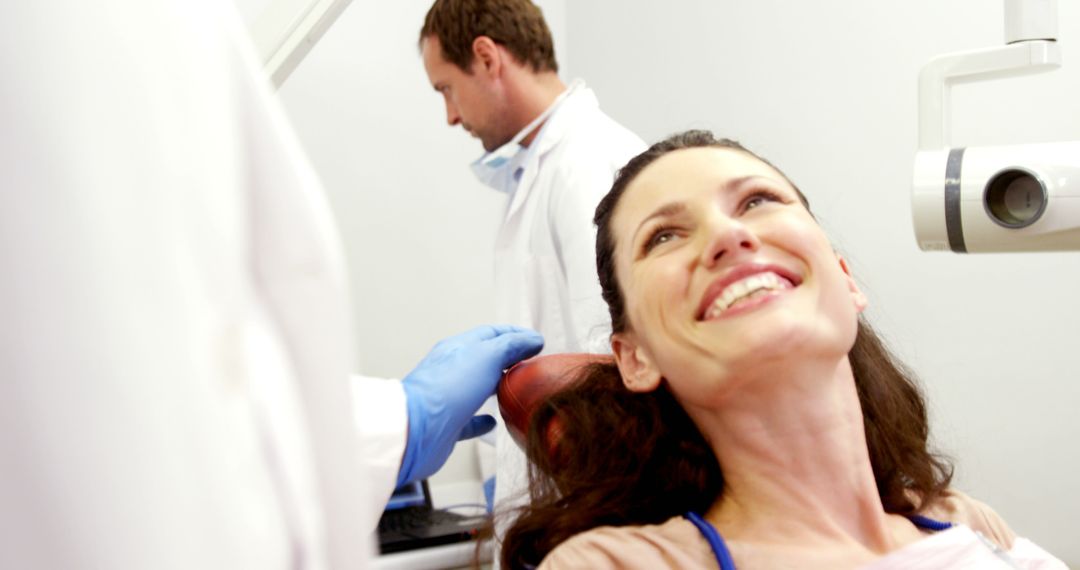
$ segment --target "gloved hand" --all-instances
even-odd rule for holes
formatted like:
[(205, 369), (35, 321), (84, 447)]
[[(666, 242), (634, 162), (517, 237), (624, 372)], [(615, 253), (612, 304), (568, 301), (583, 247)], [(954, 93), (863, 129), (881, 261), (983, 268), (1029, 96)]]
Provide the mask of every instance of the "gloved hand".
[(490, 415), (473, 417), (477, 410), (493, 394), (504, 371), (514, 364), (539, 352), (543, 345), (543, 340), (539, 333), (525, 328), (504, 325), (479, 327), (439, 342), (414, 370), (403, 379), (408, 411), (408, 437), (397, 485), (431, 476), (443, 465), (458, 440), (477, 436), (494, 429), (495, 421)]

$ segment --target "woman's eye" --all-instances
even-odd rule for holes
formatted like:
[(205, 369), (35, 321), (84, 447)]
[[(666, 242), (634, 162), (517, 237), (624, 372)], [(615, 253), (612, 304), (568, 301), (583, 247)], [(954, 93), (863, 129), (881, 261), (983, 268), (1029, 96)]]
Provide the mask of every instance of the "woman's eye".
[(773, 192), (761, 190), (755, 192), (746, 199), (743, 203), (743, 210), (746, 211), (763, 205), (769, 202), (782, 202), (781, 198)]
[(673, 239), (676, 235), (675, 231), (670, 228), (660, 228), (656, 230), (644, 244), (643, 253), (647, 253), (656, 247)]

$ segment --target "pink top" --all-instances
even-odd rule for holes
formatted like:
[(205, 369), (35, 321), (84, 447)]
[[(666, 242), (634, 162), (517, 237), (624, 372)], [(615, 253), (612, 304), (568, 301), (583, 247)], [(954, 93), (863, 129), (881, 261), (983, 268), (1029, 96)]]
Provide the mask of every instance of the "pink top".
[[(937, 533), (888, 554), (863, 568), (867, 570), (885, 570), (921, 568), (993, 568), (995, 563), (1004, 568), (1016, 567), (1033, 570), (1066, 569), (1064, 564), (1029, 541), (1017, 538), (1001, 518), (988, 506), (959, 492), (952, 491), (920, 514), (960, 526)], [(595, 528), (575, 536), (556, 547), (541, 563), (539, 570), (648, 568), (715, 569), (718, 563), (709, 544), (692, 523), (678, 515), (658, 525)], [(725, 541), (736, 565), (740, 570), (802, 568), (808, 567), (805, 550), (735, 541)], [(987, 545), (987, 541), (1012, 557), (1013, 566), (1009, 565)]]

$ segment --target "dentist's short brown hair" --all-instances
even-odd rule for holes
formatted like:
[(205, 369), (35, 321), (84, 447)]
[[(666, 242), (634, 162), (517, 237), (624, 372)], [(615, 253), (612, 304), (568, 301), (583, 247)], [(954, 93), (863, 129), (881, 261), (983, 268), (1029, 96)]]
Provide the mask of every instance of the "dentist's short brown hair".
[(528, 0), (436, 0), (427, 13), (420, 35), (420, 42), (429, 37), (438, 38), (444, 59), (468, 73), (473, 59), (472, 44), (477, 37), (485, 36), (504, 47), (521, 63), (530, 66), (534, 72), (558, 71), (551, 34), (540, 9)]

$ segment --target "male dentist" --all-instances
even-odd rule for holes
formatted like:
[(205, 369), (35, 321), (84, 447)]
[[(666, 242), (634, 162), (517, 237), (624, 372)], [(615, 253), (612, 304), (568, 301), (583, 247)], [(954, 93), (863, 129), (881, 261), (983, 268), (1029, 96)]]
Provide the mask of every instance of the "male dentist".
[[(595, 270), (593, 211), (610, 188), (617, 170), (646, 147), (640, 138), (603, 113), (593, 92), (580, 79), (566, 85), (559, 76), (551, 34), (539, 8), (528, 0), (436, 0), (427, 14), (419, 36), (423, 62), (432, 87), (443, 97), (448, 125), (461, 127), (480, 141), (486, 153), (471, 166), (480, 181), (507, 196), (507, 207), (496, 238), (495, 269), (495, 315), (498, 320), (536, 329), (545, 337), (545, 352), (609, 352), (610, 326)], [(525, 491), (525, 459), (501, 426), (495, 437), (496, 473), (494, 503), (503, 508), (506, 499)]]

